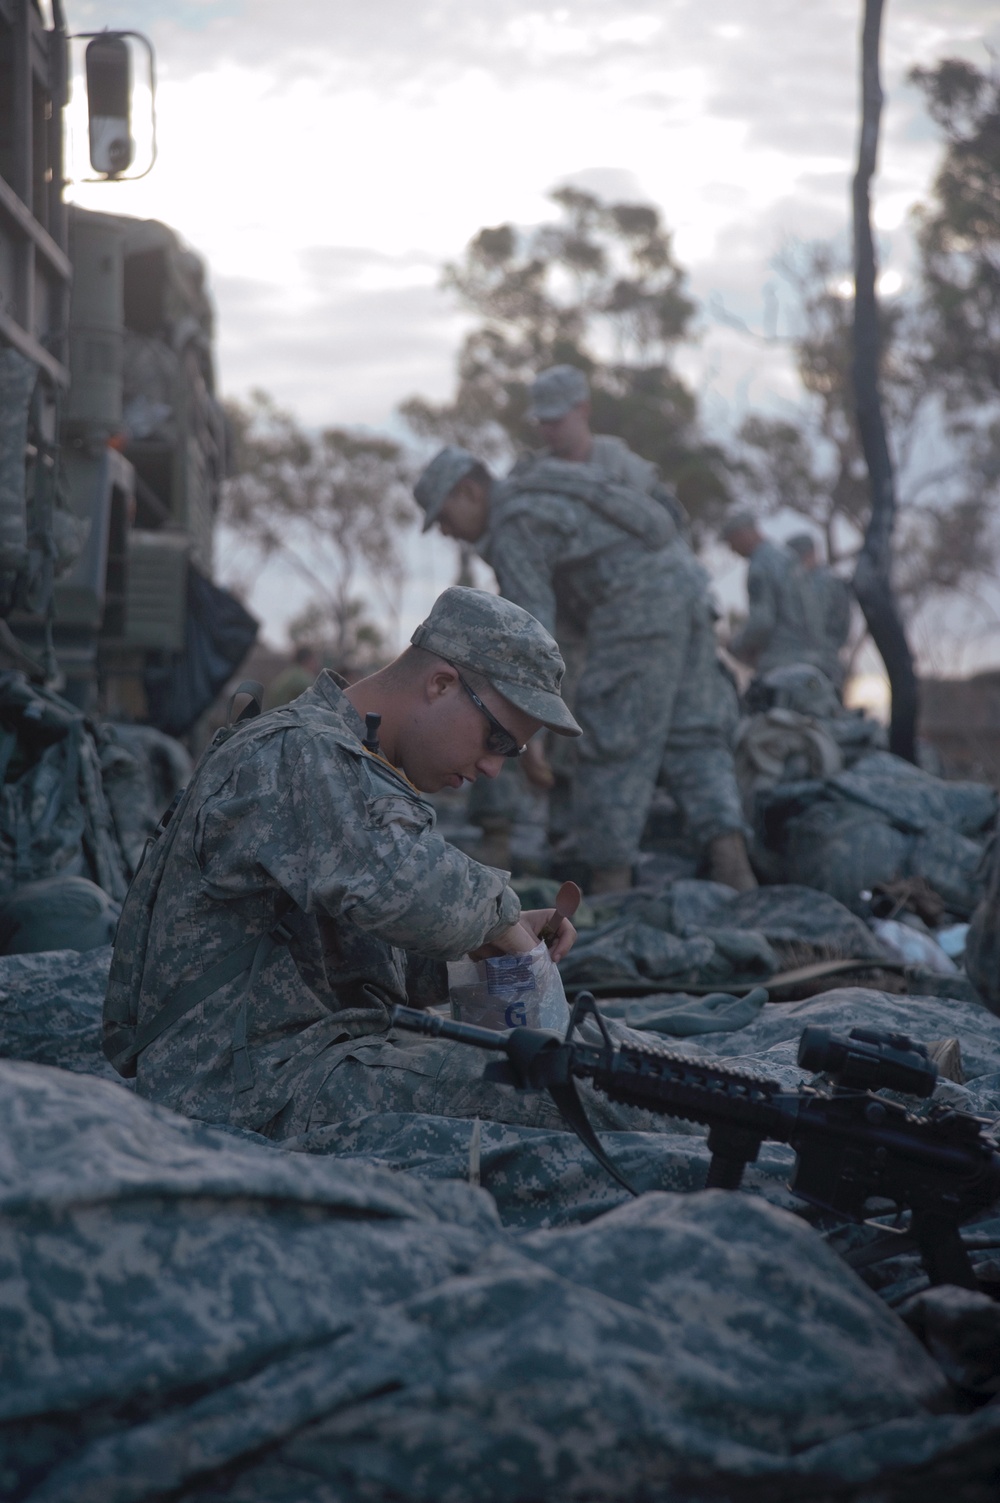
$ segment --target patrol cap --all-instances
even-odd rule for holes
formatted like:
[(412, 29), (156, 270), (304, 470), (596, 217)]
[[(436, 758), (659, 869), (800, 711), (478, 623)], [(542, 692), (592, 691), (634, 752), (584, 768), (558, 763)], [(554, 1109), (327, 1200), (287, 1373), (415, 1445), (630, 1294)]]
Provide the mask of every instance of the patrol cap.
[(537, 619), (516, 604), (490, 593), (463, 586), (451, 586), (438, 597), (425, 621), (413, 633), (410, 644), (483, 676), (509, 702), (560, 735), (576, 736), (583, 733), (560, 695), (566, 666), (556, 643)]
[(528, 414), (529, 418), (542, 421), (552, 421), (564, 416), (570, 409), (589, 398), (590, 393), (589, 384), (583, 372), (575, 367), (563, 364), (546, 369), (537, 376), (530, 386)]
[(422, 531), (427, 532), (436, 520), (450, 491), (475, 468), (485, 468), (479, 460), (467, 450), (459, 446), (449, 445), (442, 449), (423, 470), (414, 487), (414, 498), (426, 514)]
[(785, 546), (801, 559), (818, 552), (816, 542), (811, 534), (804, 532), (792, 536), (785, 540)]
[(727, 517), (719, 531), (719, 536), (722, 540), (726, 540), (737, 532), (750, 529), (756, 530), (758, 525), (757, 519), (752, 512), (746, 509), (738, 509)]

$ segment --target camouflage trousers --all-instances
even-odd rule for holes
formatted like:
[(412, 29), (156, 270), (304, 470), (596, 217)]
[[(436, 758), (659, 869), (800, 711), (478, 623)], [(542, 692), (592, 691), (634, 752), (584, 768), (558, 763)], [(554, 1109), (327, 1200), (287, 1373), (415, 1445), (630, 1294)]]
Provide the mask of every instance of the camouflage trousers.
[[(327, 1125), (352, 1121), (370, 1113), (415, 1113), (452, 1118), (475, 1118), (523, 1126), (570, 1131), (547, 1093), (528, 1093), (481, 1079), (488, 1056), (483, 1051), (447, 1040), (430, 1040), (392, 1031), (387, 1034), (363, 1036), (329, 1048), (305, 1070), (288, 1105), (269, 1126), (247, 1123), (277, 1139), (292, 1138)], [(615, 1104), (582, 1081), (578, 1086), (588, 1114), (597, 1131), (665, 1131), (665, 1119), (639, 1109)]]
[(735, 690), (718, 663), (711, 614), (703, 592), (692, 587), (684, 573), (669, 590), (666, 629), (656, 635), (631, 634), (617, 603), (595, 609), (588, 623), (588, 652), (573, 704), (574, 713), (584, 732), (575, 750), (571, 820), (577, 851), (594, 866), (624, 865), (633, 862), (661, 769), (681, 810), (690, 836), (702, 846), (720, 834), (745, 828), (730, 748), (739, 713)]

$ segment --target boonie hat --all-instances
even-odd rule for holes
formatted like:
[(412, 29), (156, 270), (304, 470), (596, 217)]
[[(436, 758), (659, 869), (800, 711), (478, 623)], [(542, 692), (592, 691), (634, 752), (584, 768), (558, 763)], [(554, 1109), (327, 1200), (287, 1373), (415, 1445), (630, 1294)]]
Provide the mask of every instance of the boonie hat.
[(532, 383), (529, 389), (528, 417), (535, 420), (552, 421), (562, 417), (575, 406), (589, 398), (589, 384), (583, 372), (575, 367), (563, 364), (549, 368), (539, 374)]
[(801, 559), (818, 552), (816, 541), (810, 533), (799, 533), (785, 539), (785, 546)]
[(422, 530), (427, 532), (437, 519), (447, 497), (453, 488), (475, 468), (485, 468), (480, 461), (466, 449), (454, 445), (443, 448), (423, 470), (414, 487), (414, 498), (426, 514)]
[(757, 519), (752, 512), (746, 509), (739, 509), (728, 516), (719, 530), (719, 536), (722, 540), (726, 540), (735, 533), (746, 529), (757, 528)]
[(560, 695), (566, 665), (552, 636), (528, 611), (501, 597), (469, 587), (451, 586), (439, 596), (426, 620), (414, 631), (410, 643), (454, 664), (480, 674), (509, 702), (560, 735), (577, 736), (583, 733)]

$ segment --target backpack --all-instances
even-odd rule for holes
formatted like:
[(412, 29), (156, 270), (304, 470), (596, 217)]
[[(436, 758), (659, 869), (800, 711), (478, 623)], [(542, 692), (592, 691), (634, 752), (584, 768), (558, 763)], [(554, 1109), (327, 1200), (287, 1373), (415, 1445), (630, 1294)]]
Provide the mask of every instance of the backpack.
[[(114, 1069), (125, 1078), (134, 1078), (139, 1054), (170, 1026), (208, 996), (247, 970), (253, 979), (276, 944), (287, 943), (294, 933), (283, 917), (268, 933), (250, 938), (203, 973), (171, 991), (153, 1017), (138, 1027), (138, 1008), (152, 918), (168, 856), (181, 821), (178, 817), (188, 802), (197, 780), (194, 776), (185, 789), (180, 790), (147, 841), (140, 863), (126, 895), (114, 942), (114, 950), (103, 1010), (103, 1050)], [(218, 730), (202, 757), (199, 767), (245, 722), (261, 714), (263, 690), (259, 683), (248, 681), (240, 684), (232, 697), (226, 725)], [(245, 1017), (242, 1013), (245, 1037), (234, 1039), (234, 1067), (238, 1091), (246, 1089), (253, 1083), (246, 1051)], [(251, 702), (232, 723), (232, 705), (241, 693), (251, 694)], [(288, 914), (296, 906), (288, 899)]]
[(79, 709), (49, 691), (29, 683), (20, 671), (0, 672), (0, 893), (7, 894), (29, 883), (61, 876), (86, 876), (118, 902), (125, 896), (129, 871), (102, 783), (99, 747), (100, 728), (93, 727)]

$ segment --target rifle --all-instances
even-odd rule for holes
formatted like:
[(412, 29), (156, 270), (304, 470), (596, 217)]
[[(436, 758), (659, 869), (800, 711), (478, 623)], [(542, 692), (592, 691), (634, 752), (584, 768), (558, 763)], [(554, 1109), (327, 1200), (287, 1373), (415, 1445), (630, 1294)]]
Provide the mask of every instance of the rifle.
[[(962, 1223), (1000, 1198), (1000, 1151), (982, 1119), (940, 1103), (921, 1115), (876, 1093), (881, 1087), (924, 1098), (933, 1094), (938, 1072), (925, 1047), (903, 1035), (858, 1028), (843, 1037), (813, 1024), (804, 1030), (798, 1052), (799, 1065), (819, 1073), (815, 1080), (792, 1091), (771, 1080), (660, 1047), (628, 1043), (616, 1048), (590, 992), (576, 998), (566, 1036), (524, 1027), (500, 1033), (397, 1005), (392, 1016), (396, 1027), (505, 1054), (506, 1060), (487, 1063), (483, 1078), (528, 1090), (547, 1090), (567, 1122), (603, 1166), (631, 1194), (637, 1193), (608, 1158), (587, 1118), (576, 1089), (575, 1079), (588, 1079), (612, 1100), (707, 1126), (711, 1157), (705, 1187), (738, 1190), (746, 1165), (755, 1161), (764, 1140), (787, 1143), (796, 1156), (790, 1191), (820, 1210), (858, 1222), (886, 1210), (868, 1209), (869, 1201), (882, 1201), (911, 1213), (907, 1237), (898, 1232), (900, 1253), (915, 1244), (930, 1282), (979, 1288), (958, 1229)], [(588, 1013), (596, 1019), (603, 1039), (600, 1045), (572, 1040), (577, 1026)]]

